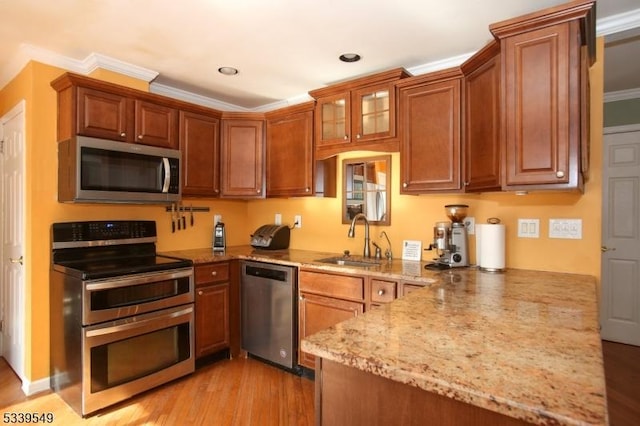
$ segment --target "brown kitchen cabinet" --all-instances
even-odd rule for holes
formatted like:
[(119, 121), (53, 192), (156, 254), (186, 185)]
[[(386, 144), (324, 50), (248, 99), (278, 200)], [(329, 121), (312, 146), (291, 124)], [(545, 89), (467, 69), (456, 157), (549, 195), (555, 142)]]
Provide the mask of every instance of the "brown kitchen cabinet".
[(209, 113), (190, 111), (180, 111), (180, 147), (183, 161), (182, 174), (182, 194), (188, 196), (219, 196), (220, 192), (219, 174), (220, 138), (220, 118)]
[(266, 114), (266, 197), (274, 197), (308, 196), (314, 194), (313, 118), (314, 102), (309, 102), (304, 104), (282, 109)]
[(400, 191), (404, 194), (417, 194), (433, 192), (461, 192), (461, 84), (463, 75), (458, 67), (446, 70), (406, 79), (396, 84), (399, 90), (400, 142)]
[(586, 68), (593, 63), (595, 48), (595, 2), (583, 2), (558, 7), (491, 25), (490, 30), (501, 44), (502, 60), (502, 135), (504, 168), (503, 173), (503, 189), (510, 190), (550, 189), (582, 189), (583, 180), (581, 159), (587, 155), (581, 151), (588, 150), (588, 127), (585, 123), (587, 111), (584, 105), (588, 105), (588, 85)]
[(51, 84), (58, 93), (58, 141), (69, 139), (76, 134), (125, 142), (142, 144), (174, 149), (178, 149), (178, 111), (171, 103), (158, 96), (70, 73), (66, 73)]
[(375, 308), (391, 302), (397, 298), (398, 292), (398, 284), (396, 281), (388, 280), (384, 280), (377, 278), (369, 277), (370, 285), (369, 284), (370, 301), (370, 306)]
[(463, 83), (464, 112), (463, 127), (463, 176), (465, 192), (476, 192), (497, 191), (501, 190), (500, 119), (500, 86), (501, 78), (500, 45), (497, 41), (493, 41), (467, 61), (461, 67), (464, 76)]
[(223, 114), (222, 121), (220, 179), (222, 197), (237, 198), (264, 198), (264, 132), (265, 123), (263, 115), (235, 113)]
[(225, 262), (210, 264), (196, 265), (194, 269), (195, 281), (195, 356), (198, 358), (218, 352), (231, 346), (230, 313), (230, 262)]
[[(298, 279), (299, 296), (298, 311), (299, 338), (298, 345), (300, 349), (300, 343), (305, 337), (332, 326), (347, 319), (354, 317), (364, 312), (364, 277), (357, 276), (333, 274), (301, 270)], [(298, 364), (311, 369), (315, 368), (315, 356), (306, 353), (299, 349)]]
[(406, 70), (399, 68), (308, 92), (316, 100), (315, 117), (315, 140), (316, 154), (318, 158), (325, 158), (344, 151), (370, 149), (384, 151), (397, 151), (396, 122), (396, 97), (395, 82), (410, 75)]

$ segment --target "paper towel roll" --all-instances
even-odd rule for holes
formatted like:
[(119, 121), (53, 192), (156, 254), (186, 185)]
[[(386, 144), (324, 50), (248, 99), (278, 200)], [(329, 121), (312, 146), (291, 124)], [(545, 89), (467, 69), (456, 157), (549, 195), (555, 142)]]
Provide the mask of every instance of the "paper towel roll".
[(476, 257), (479, 268), (486, 271), (501, 271), (505, 269), (505, 225), (501, 224), (480, 224), (476, 226)]

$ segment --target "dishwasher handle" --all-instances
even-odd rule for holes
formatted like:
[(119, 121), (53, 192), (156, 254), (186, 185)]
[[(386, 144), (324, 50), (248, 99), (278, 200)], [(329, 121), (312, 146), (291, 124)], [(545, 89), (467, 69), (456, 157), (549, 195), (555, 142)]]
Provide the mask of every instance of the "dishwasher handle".
[(244, 274), (245, 276), (249, 276), (256, 277), (268, 280), (272, 280), (286, 282), (288, 281), (288, 271), (273, 269), (267, 267), (263, 267), (248, 265), (246, 264)]

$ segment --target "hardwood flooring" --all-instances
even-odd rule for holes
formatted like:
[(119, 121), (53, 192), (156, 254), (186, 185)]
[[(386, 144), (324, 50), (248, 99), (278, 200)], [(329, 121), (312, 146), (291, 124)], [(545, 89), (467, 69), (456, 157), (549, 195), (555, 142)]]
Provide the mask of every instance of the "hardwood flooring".
[(7, 413), (54, 413), (54, 425), (251, 425), (259, 426), (300, 425), (314, 425), (314, 381), (294, 375), (250, 358), (238, 358), (231, 360), (223, 360), (199, 369), (192, 375), (172, 382), (105, 409), (86, 419), (81, 418), (54, 393), (48, 392), (25, 398), (20, 388), (20, 381), (4, 360), (0, 359), (0, 415)]
[[(55, 394), (50, 392), (42, 393), (26, 398), (20, 388), (20, 381), (3, 359), (0, 359), (0, 413), (52, 412), (55, 418), (54, 425), (221, 425), (257, 425), (261, 426), (280, 425), (314, 425), (314, 382), (306, 378), (296, 376), (250, 358), (237, 358), (232, 360), (224, 360), (198, 369), (194, 374), (162, 386), (104, 410), (87, 419), (82, 419)], [(610, 422), (611, 426), (640, 426), (640, 347), (603, 341), (603, 349)]]

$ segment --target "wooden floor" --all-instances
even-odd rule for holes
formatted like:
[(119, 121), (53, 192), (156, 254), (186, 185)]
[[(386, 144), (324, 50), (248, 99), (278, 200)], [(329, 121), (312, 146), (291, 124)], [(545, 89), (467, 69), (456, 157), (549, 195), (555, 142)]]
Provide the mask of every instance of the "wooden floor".
[(165, 385), (104, 410), (87, 419), (82, 419), (54, 393), (46, 392), (26, 398), (20, 389), (21, 383), (5, 361), (0, 358), (0, 417), (7, 413), (54, 413), (54, 425), (253, 425), (259, 426), (300, 425), (314, 425), (314, 381), (294, 375), (250, 358), (238, 358), (231, 360), (223, 360), (199, 369), (192, 375)]
[[(193, 375), (173, 382), (102, 411), (87, 419), (82, 419), (74, 412), (55, 394), (48, 392), (25, 398), (20, 388), (20, 381), (3, 359), (0, 359), (0, 416), (5, 413), (52, 412), (55, 417), (54, 425), (235, 425), (312, 425), (314, 421), (313, 393), (314, 385), (311, 380), (299, 377), (252, 359), (239, 358), (232, 360), (224, 360), (197, 370)], [(603, 349), (610, 422), (612, 426), (640, 426), (640, 347), (603, 341)]]

